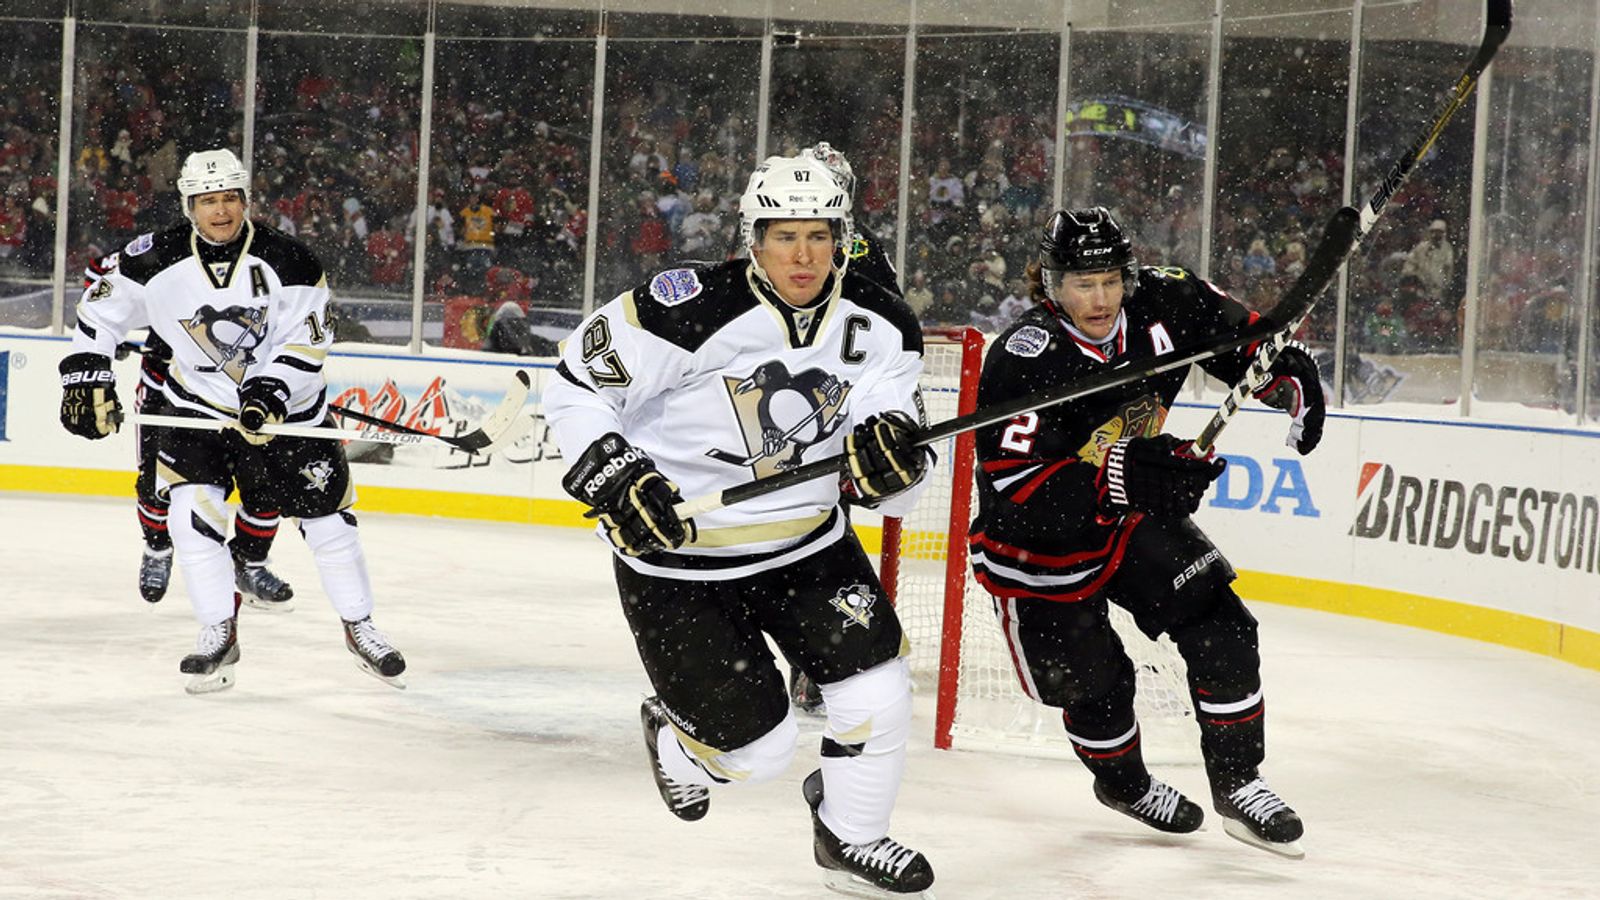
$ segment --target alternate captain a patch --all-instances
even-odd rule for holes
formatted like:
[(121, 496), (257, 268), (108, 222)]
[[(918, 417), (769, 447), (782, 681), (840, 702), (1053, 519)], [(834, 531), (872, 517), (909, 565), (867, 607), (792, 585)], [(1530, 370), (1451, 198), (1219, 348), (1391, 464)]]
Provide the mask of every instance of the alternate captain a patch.
[(650, 295), (663, 306), (673, 306), (685, 302), (702, 293), (704, 288), (695, 270), (687, 268), (681, 268), (661, 272), (654, 277), (649, 286)]

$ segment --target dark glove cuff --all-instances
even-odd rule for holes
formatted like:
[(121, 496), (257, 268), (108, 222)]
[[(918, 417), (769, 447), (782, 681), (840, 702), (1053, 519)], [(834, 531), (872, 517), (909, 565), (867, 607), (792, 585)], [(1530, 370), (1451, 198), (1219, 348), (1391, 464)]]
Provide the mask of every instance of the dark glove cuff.
[(114, 385), (115, 377), (108, 357), (96, 353), (84, 352), (69, 355), (60, 361), (59, 368), (63, 387), (80, 386)]

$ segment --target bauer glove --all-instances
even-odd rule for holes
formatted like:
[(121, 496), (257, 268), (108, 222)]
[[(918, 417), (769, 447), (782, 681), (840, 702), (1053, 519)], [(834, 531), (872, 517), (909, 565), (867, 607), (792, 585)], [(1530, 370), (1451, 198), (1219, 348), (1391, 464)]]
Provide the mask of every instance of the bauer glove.
[(1222, 473), (1226, 463), (1213, 457), (1197, 458), (1192, 455), (1192, 442), (1182, 441), (1172, 435), (1161, 434), (1153, 437), (1124, 439), (1112, 445), (1096, 479), (1101, 511), (1115, 516), (1132, 511), (1159, 517), (1184, 517), (1196, 512), (1209, 484)]
[(626, 555), (635, 556), (676, 549), (695, 537), (694, 523), (681, 520), (672, 507), (683, 500), (677, 486), (663, 476), (645, 451), (632, 446), (619, 434), (611, 432), (596, 440), (586, 449), (563, 479), (562, 484), (567, 493), (592, 508), (584, 516), (599, 519), (610, 542)]
[(107, 357), (94, 353), (84, 352), (68, 355), (59, 364), (63, 391), (60, 413), (61, 422), (69, 432), (90, 439), (99, 439), (117, 431), (123, 419), (122, 409), (115, 390), (115, 377)]
[(290, 390), (286, 383), (279, 379), (259, 376), (245, 380), (239, 390), (240, 410), (236, 428), (247, 442), (259, 446), (273, 439), (274, 435), (262, 433), (261, 429), (268, 425), (281, 423), (287, 415)]
[(919, 429), (915, 421), (903, 411), (892, 410), (870, 417), (856, 427), (846, 439), (846, 453), (849, 481), (861, 503), (870, 506), (916, 484), (926, 474), (930, 450), (915, 444)]
[(1318, 367), (1303, 343), (1291, 340), (1283, 349), (1270, 368), (1267, 383), (1254, 392), (1254, 396), (1267, 406), (1288, 412), (1293, 419), (1285, 443), (1302, 455), (1308, 454), (1320, 443), (1325, 419), (1325, 402)]

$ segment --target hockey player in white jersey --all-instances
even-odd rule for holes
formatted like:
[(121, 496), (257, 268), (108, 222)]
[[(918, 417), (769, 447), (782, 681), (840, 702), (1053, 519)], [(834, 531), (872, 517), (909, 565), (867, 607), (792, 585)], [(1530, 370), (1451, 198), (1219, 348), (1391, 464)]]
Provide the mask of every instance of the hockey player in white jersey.
[(373, 596), (351, 506), (355, 495), (342, 445), (336, 441), (272, 436), (259, 430), (271, 423), (319, 424), (329, 416), (322, 367), (333, 338), (328, 322), (329, 291), (320, 263), (305, 246), (282, 232), (248, 221), (249, 175), (230, 150), (211, 150), (188, 155), (177, 182), (187, 223), (133, 239), (118, 256), (117, 264), (86, 290), (78, 305), (72, 353), (62, 361), (62, 422), (69, 431), (95, 440), (118, 430), (122, 417), (110, 360), (128, 331), (147, 326), (171, 348), (172, 358), (162, 392), (176, 415), (220, 419), (234, 426), (220, 431), (161, 428), (156, 466), (157, 487), (170, 498), (169, 533), (201, 631), (195, 652), (181, 661), (191, 694), (230, 688), (239, 654), (234, 564), (223, 542), (229, 516), (226, 498), (233, 487), (276, 498), (281, 514), (298, 518), (328, 596), (343, 621), (346, 645), (364, 670), (398, 687), (406, 661), (371, 621)]
[[(557, 376), (544, 393), (544, 411), (566, 458), (574, 461), (563, 486), (586, 505), (615, 549), (614, 568), (624, 611), (655, 693), (640, 709), (646, 746), (660, 794), (674, 815), (692, 821), (707, 814), (711, 786), (770, 780), (787, 770), (799, 732), (768, 637), (822, 689), (827, 718), (820, 768), (802, 786), (813, 816), (814, 857), (832, 888), (865, 896), (918, 894), (931, 885), (934, 873), (923, 855), (888, 838), (890, 817), (901, 780), (911, 716), (908, 642), (849, 523), (847, 501), (895, 514), (909, 508), (931, 460), (910, 442), (922, 416), (917, 384), (922, 368), (920, 328), (904, 302), (864, 281), (846, 284), (835, 254), (851, 240), (850, 199), (818, 161), (805, 156), (767, 159), (740, 201), (741, 230), (751, 258), (664, 271), (589, 315), (565, 344)], [(814, 480), (681, 522), (672, 504), (841, 452), (849, 456), (849, 473), (836, 480)]]

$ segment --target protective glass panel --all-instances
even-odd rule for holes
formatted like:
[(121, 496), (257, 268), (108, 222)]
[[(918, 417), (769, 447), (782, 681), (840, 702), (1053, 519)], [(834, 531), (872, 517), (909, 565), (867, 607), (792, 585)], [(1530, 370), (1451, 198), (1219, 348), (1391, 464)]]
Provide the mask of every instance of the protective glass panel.
[(336, 333), (339, 340), (405, 344), (412, 338), (412, 250), (409, 222), (415, 208), (422, 49), (421, 37), (262, 32), (259, 38), (257, 107), (253, 167), (256, 214), (305, 243), (323, 264), (334, 299)]
[[(59, 118), (60, 114), (62, 30), (59, 24), (23, 21), (0, 21), (0, 46), (39, 48), (37, 53), (9, 53), (0, 65), (0, 83), (7, 85), (0, 107), (0, 232), (0, 325), (41, 328), (51, 323), (53, 292), (51, 286), (56, 225)], [(68, 288), (69, 300), (76, 300), (76, 292)], [(75, 273), (69, 272), (69, 286)]]
[(955, 32), (945, 28), (918, 35), (915, 103), (906, 260), (907, 297), (925, 325), (974, 325), (988, 332), (1000, 331), (1032, 304), (1023, 273), (1036, 254), (1040, 223), (1053, 211), (1054, 156), (1060, 60), (1060, 32)]
[(72, 171), (69, 194), (66, 322), (75, 323), (75, 304), (85, 263), (121, 249), (136, 235), (185, 223), (175, 183), (183, 158), (193, 150), (226, 147), (240, 153), (242, 115), (236, 90), (244, 74), (245, 32), (94, 23), (79, 25), (73, 104)]
[[(597, 306), (675, 262), (690, 258), (723, 259), (733, 248), (739, 196), (755, 164), (761, 45), (758, 24), (696, 18), (617, 15), (607, 49), (597, 266), (594, 293)], [(698, 228), (692, 237), (682, 225), (708, 204), (720, 222), (710, 235)]]
[(590, 144), (597, 17), (517, 10), (518, 15), (473, 5), (441, 7), (438, 21), (425, 260), (426, 286), (424, 341), (450, 347), (547, 356), (575, 325), (582, 301), (589, 190)]
[[(1475, 107), (1470, 101), (1450, 122), (1399, 193), (1390, 199), (1382, 217), (1351, 262), (1348, 319), (1351, 331), (1342, 373), (1347, 405), (1393, 404), (1395, 411), (1434, 415), (1459, 399), (1461, 372), (1461, 315), (1467, 263)], [(1365, 204), (1384, 177), (1438, 113), (1439, 102), (1463, 68), (1481, 34), (1481, 17), (1419, 4), (1373, 5), (1366, 7), (1362, 23), (1361, 70), (1357, 107), (1356, 201)]]

